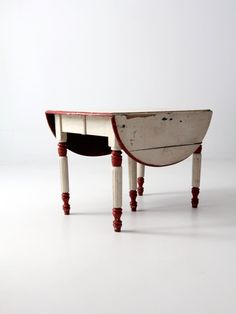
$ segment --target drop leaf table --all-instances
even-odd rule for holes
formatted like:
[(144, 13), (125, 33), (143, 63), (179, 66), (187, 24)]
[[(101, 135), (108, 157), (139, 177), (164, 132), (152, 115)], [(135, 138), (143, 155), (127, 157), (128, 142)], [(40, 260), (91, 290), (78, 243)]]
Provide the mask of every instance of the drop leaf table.
[(90, 112), (68, 111), (46, 111), (46, 117), (49, 125), (58, 142), (58, 150), (60, 166), (61, 188), (64, 214), (68, 216), (70, 212), (69, 197), (69, 181), (68, 170), (67, 149), (75, 153), (87, 156), (99, 156), (111, 154), (113, 202), (112, 211), (114, 217), (113, 226), (116, 233), (121, 230), (122, 223), (121, 219), (122, 211), (122, 150), (128, 155), (130, 207), (132, 211), (136, 211), (137, 206), (136, 197), (143, 194), (144, 174), (145, 166), (159, 167), (172, 165), (182, 161), (192, 155), (192, 207), (197, 209), (200, 183), (202, 141), (208, 129), (212, 115), (212, 111), (208, 109), (204, 110), (182, 110), (164, 111), (164, 110), (141, 112)]

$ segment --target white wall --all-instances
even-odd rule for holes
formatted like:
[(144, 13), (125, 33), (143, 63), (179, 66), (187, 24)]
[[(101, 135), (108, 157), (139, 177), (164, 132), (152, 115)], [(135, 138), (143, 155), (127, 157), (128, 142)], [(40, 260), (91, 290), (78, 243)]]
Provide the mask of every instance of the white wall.
[(17, 155), (20, 160), (51, 158), (54, 154), (54, 141), (45, 121), (44, 110), (55, 108), (61, 109), (98, 110), (156, 109), (165, 107), (178, 108), (212, 108), (215, 113), (206, 139), (205, 157), (236, 158), (236, 145), (230, 144), (236, 135), (235, 117), (236, 95), (236, 0), (156, 0), (63, 0), (0, 0), (0, 122), (1, 160), (14, 161)]

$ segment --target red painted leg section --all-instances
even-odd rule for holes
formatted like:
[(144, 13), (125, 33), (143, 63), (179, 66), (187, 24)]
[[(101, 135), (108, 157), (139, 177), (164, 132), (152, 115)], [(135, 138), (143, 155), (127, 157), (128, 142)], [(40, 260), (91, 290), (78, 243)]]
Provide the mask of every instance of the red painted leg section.
[(66, 193), (62, 193), (63, 207), (64, 213), (65, 215), (69, 215), (70, 213), (70, 209), (69, 200), (70, 196), (68, 192)]
[(137, 181), (138, 185), (137, 191), (138, 189), (138, 195), (141, 196), (143, 195), (144, 190), (143, 186), (144, 182), (144, 178), (142, 177), (138, 177)]
[(115, 233), (116, 232), (120, 232), (121, 230), (122, 222), (120, 218), (122, 214), (122, 209), (120, 208), (113, 208), (112, 212), (114, 217), (113, 225)]
[(193, 195), (191, 202), (192, 202), (192, 206), (193, 208), (197, 208), (198, 206), (199, 201), (198, 197), (200, 190), (199, 188), (195, 187), (193, 187), (192, 190), (192, 197)]
[(120, 167), (122, 163), (122, 152), (118, 150), (119, 151), (112, 150), (111, 155), (112, 166), (115, 167)]
[(131, 199), (130, 203), (131, 209), (132, 211), (136, 211), (137, 205), (136, 199), (137, 195), (137, 191), (135, 190), (130, 190), (129, 194)]
[(58, 155), (61, 157), (63, 157), (67, 155), (67, 144), (64, 142), (59, 142), (58, 145)]

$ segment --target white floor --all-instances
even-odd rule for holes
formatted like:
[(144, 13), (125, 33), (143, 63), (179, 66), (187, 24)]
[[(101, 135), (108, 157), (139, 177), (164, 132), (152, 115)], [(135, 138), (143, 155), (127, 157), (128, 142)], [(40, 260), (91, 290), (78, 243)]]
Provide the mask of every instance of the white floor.
[(203, 161), (202, 183), (199, 209), (193, 210), (190, 205), (191, 160), (166, 168), (148, 168), (146, 172), (145, 185), (145, 195), (138, 199), (138, 211), (132, 214), (129, 209), (127, 170), (127, 161), (124, 159), (124, 185), (123, 228), (121, 233), (114, 233), (112, 226), (110, 157), (92, 159), (76, 156), (70, 156), (71, 200), (72, 213), (69, 217), (62, 214), (57, 167), (57, 162), (49, 164), (2, 165), (0, 181), (1, 200), (0, 207), (0, 314), (63, 314), (67, 313), (96, 314), (117, 313), (132, 314), (236, 314), (236, 197), (235, 162)]

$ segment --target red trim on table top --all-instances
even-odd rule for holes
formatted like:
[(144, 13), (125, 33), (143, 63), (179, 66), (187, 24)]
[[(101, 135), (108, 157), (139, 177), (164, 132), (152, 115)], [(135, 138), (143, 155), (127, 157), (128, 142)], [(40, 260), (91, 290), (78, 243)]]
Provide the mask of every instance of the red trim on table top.
[(159, 113), (162, 112), (170, 113), (175, 112), (193, 112), (191, 111), (197, 112), (208, 111), (212, 112), (212, 110), (208, 109), (195, 109), (185, 110), (181, 110), (169, 109), (171, 110), (165, 109), (159, 109), (161, 110), (151, 111), (134, 111), (114, 112), (89, 112), (77, 111), (57, 110), (48, 110), (45, 112), (46, 114), (71, 115), (100, 116), (106, 116), (111, 117), (117, 115), (127, 115), (131, 117), (129, 118), (133, 118), (141, 116), (146, 116)]
[(54, 110), (48, 110), (44, 113), (46, 114), (50, 114), (65, 115), (75, 115), (92, 116), (105, 116), (112, 117), (112, 113), (108, 112), (87, 112), (71, 111)]

